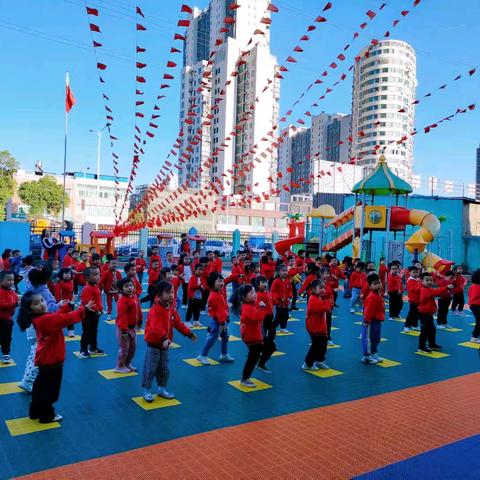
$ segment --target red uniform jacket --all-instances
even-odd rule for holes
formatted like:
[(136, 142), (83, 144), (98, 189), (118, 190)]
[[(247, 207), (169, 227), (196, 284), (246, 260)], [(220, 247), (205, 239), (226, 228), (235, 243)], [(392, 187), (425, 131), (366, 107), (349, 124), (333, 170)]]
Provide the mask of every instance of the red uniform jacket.
[(149, 311), (146, 323), (144, 338), (146, 343), (150, 346), (156, 348), (163, 348), (163, 343), (166, 339), (173, 340), (173, 330), (174, 328), (185, 336), (191, 336), (191, 330), (182, 322), (178, 313), (173, 307), (173, 305), (167, 308), (159, 304), (155, 303)]
[(447, 289), (447, 286), (436, 288), (429, 288), (422, 286), (420, 292), (420, 300), (418, 310), (420, 313), (433, 315), (437, 310), (437, 306), (434, 298), (443, 295)]
[(66, 313), (64, 312), (69, 309), (68, 305), (60, 308), (58, 312), (41, 315), (33, 319), (33, 324), (35, 328), (37, 340), (37, 347), (34, 362), (36, 366), (46, 366), (61, 363), (65, 360), (65, 343), (63, 329), (69, 325), (80, 322), (85, 316), (85, 307), (80, 307), (74, 311)]
[(467, 281), (463, 275), (456, 275), (456, 276), (453, 283), (454, 286), (453, 293), (462, 293), (467, 283)]
[(74, 284), (73, 280), (65, 281), (61, 280), (55, 284), (54, 289), (54, 295), (57, 302), (63, 300), (67, 300), (72, 301), (74, 294)]
[(255, 304), (243, 304), (241, 309), (240, 322), (240, 331), (242, 339), (246, 344), (263, 343), (262, 323), (265, 315), (261, 308), (257, 308)]
[(292, 285), (289, 278), (282, 280), (279, 276), (272, 281), (271, 292), (272, 298), (274, 305), (281, 307), (288, 308), (290, 300), (293, 295)]
[(7, 290), (0, 287), (0, 321), (10, 321), (12, 318), (17, 304), (18, 298), (17, 293), (13, 290)]
[(78, 263), (75, 268), (76, 272), (79, 272), (75, 274), (74, 275), (74, 281), (78, 284), (76, 285), (84, 286), (86, 285), (86, 281), (84, 276), (83, 273), (86, 269), (88, 265), (84, 262), (78, 262)]
[(72, 256), (68, 254), (63, 258), (62, 264), (62, 268), (70, 268), (74, 265), (74, 261)]
[(229, 314), (228, 306), (226, 298), (224, 291), (218, 291), (212, 290), (208, 298), (208, 313), (210, 317), (218, 323), (223, 325), (227, 322)]
[(341, 279), (345, 279), (345, 276), (342, 270), (338, 267), (334, 267), (330, 266), (329, 269), (330, 269), (332, 285), (333, 288), (336, 289), (339, 287), (339, 280)]
[(118, 293), (118, 289), (116, 284), (122, 277), (120, 271), (114, 271), (108, 270), (102, 274), (99, 284), (99, 286), (104, 292), (108, 294), (113, 293)]
[(260, 263), (260, 268), (261, 274), (267, 278), (267, 280), (269, 280), (274, 277), (275, 271), (275, 262), (271, 261), (270, 261), (266, 263)]
[(353, 271), (350, 276), (349, 281), (349, 287), (350, 289), (355, 288), (362, 289), (362, 288), (366, 282), (366, 274), (363, 272), (357, 271)]
[(239, 264), (240, 265), (232, 265), (231, 276), (230, 275), (231, 280), (241, 284), (245, 282), (245, 275), (243, 267)]
[(367, 294), (364, 300), (364, 322), (368, 324), (372, 321), (384, 321), (385, 317), (385, 304), (384, 299), (382, 294), (370, 290)]
[(378, 272), (379, 277), (381, 282), (383, 286), (386, 284), (389, 270), (387, 266), (382, 264), (380, 264)]
[(221, 274), (222, 273), (223, 265), (222, 259), (218, 257), (216, 258), (215, 258), (213, 262), (214, 264), (213, 268), (215, 269), (213, 271)]
[(141, 284), (136, 275), (134, 275), (131, 279), (134, 285), (134, 292), (137, 297), (140, 296), (143, 290)]
[(146, 262), (144, 258), (143, 257), (139, 257), (135, 259), (136, 272), (139, 273), (143, 272), (146, 268)]
[[(256, 304), (257, 308), (263, 312), (264, 316), (263, 319), (267, 316), (273, 316), (273, 302), (272, 297), (269, 291), (268, 290), (261, 292), (257, 292)], [(265, 307), (259, 307), (259, 302), (263, 302), (265, 305)]]
[(400, 292), (400, 294), (403, 290), (401, 276), (399, 275), (394, 275), (390, 273), (388, 275), (387, 288), (388, 286), (388, 292)]
[(480, 284), (473, 284), (469, 287), (468, 294), (468, 301), (469, 305), (480, 305)]
[(420, 301), (420, 291), (422, 284), (420, 279), (414, 279), (413, 277), (409, 277), (406, 284), (408, 296), (408, 299), (410, 303), (418, 305)]
[(305, 279), (302, 284), (301, 288), (299, 289), (298, 294), (300, 295), (306, 291), (308, 295), (311, 291), (311, 286), (310, 286), (312, 282), (318, 279), (317, 275), (313, 274), (309, 274)]
[(176, 307), (177, 296), (179, 288), (182, 283), (182, 282), (181, 278), (177, 276), (173, 276), (171, 280), (171, 283), (173, 287), (174, 291), (174, 298), (173, 302), (175, 307)]
[(330, 283), (326, 283), (325, 286), (325, 291), (321, 298), (327, 303), (329, 307), (329, 311), (333, 310), (334, 304), (334, 291), (331, 286)]
[(142, 313), (139, 301), (137, 296), (135, 294), (131, 296), (121, 295), (117, 303), (117, 311), (116, 326), (122, 330), (125, 330), (133, 328), (136, 326), (140, 327), (142, 324)]
[(445, 293), (441, 295), (441, 298), (446, 300), (452, 298), (453, 293), (455, 290), (455, 286), (454, 281), (447, 280), (446, 278), (439, 278), (436, 283), (438, 288), (439, 287), (443, 287), (452, 284), (454, 285), (454, 289), (452, 293), (452, 291), (447, 289)]
[[(188, 284), (187, 291), (187, 295), (189, 299), (197, 298), (201, 298), (201, 291), (202, 283), (201, 278), (195, 275), (193, 275), (190, 280)], [(197, 292), (200, 291), (200, 297), (198, 293)]]
[(152, 268), (152, 264), (154, 261), (158, 261), (159, 263), (159, 268), (161, 271), (162, 267), (162, 261), (159, 255), (151, 255), (149, 259), (149, 268), (150, 270)]
[(94, 310), (100, 313), (103, 309), (102, 299), (101, 296), (101, 292), (98, 286), (92, 285), (87, 284), (82, 291), (81, 296), (81, 301), (82, 305), (86, 305), (90, 300), (93, 300), (95, 304)]
[(327, 325), (326, 318), (326, 312), (330, 310), (330, 306), (328, 302), (323, 300), (319, 297), (315, 295), (312, 295), (309, 297), (306, 315), (306, 328), (309, 334), (314, 335), (328, 335)]
[(154, 286), (158, 279), (160, 272), (160, 270), (150, 269), (148, 272), (148, 286)]

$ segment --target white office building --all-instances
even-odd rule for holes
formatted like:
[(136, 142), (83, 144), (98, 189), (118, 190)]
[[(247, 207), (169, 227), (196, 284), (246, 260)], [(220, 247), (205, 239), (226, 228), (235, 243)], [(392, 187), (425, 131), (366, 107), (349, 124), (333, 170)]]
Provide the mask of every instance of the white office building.
[[(269, 190), (265, 180), (276, 171), (276, 150), (269, 148), (272, 137), (265, 138), (278, 119), (279, 83), (275, 76), (277, 65), (276, 58), (271, 55), (268, 26), (261, 23), (269, 2), (265, 0), (243, 0), (240, 8), (233, 10), (228, 8), (233, 0), (211, 0), (208, 8), (202, 11), (195, 8), (186, 34), (184, 63), (182, 78), (180, 123), (187, 131), (179, 157), (186, 160), (179, 173), (179, 181), (181, 185), (215, 152), (213, 163), (191, 187), (200, 188), (217, 177), (223, 184), (223, 191), (226, 195), (243, 193), (249, 185), (254, 193)], [(261, 162), (255, 162), (255, 168), (248, 171), (241, 164), (249, 163), (260, 153)], [(235, 24), (225, 25), (224, 20), (227, 16), (235, 18)], [(200, 136), (197, 129), (206, 118), (209, 125), (203, 127)], [(216, 52), (213, 58), (213, 64), (209, 65), (208, 61), (211, 51)], [(185, 145), (193, 138), (195, 144), (192, 149)], [(253, 35), (260, 28), (267, 33), (263, 35)], [(207, 79), (202, 77), (206, 69), (211, 72)], [(244, 64), (237, 66), (241, 53)], [(243, 127), (235, 132), (235, 126), (241, 123)], [(238, 71), (238, 75), (231, 77), (233, 71)], [(219, 46), (216, 41), (219, 37), (222, 41)], [(184, 122), (190, 117), (193, 123)], [(220, 29), (227, 29), (227, 32), (220, 33)]]
[[(414, 128), (415, 107), (414, 102), (417, 83), (416, 74), (416, 56), (414, 50), (408, 43), (397, 40), (388, 39), (366, 48), (360, 53), (361, 59), (355, 64), (354, 73), (352, 108), (352, 134), (351, 157), (357, 157), (357, 165), (364, 167), (364, 175), (370, 173), (378, 161), (379, 154), (385, 146), (390, 169), (407, 181), (411, 181), (413, 162), (413, 138), (410, 134)], [(406, 136), (402, 143), (396, 143)]]

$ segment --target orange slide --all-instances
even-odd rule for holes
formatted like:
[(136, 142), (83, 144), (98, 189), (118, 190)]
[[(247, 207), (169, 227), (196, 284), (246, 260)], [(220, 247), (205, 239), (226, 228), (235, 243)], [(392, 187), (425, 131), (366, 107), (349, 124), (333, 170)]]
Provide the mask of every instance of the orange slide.
[(276, 250), (279, 255), (283, 256), (289, 251), (292, 246), (296, 244), (300, 244), (304, 243), (305, 239), (305, 222), (291, 222), (288, 224), (289, 228), (289, 238), (276, 242), (274, 246)]

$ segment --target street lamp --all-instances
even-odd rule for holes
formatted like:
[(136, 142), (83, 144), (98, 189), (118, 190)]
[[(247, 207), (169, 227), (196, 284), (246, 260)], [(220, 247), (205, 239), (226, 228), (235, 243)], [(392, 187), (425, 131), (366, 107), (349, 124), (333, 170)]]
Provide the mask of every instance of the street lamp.
[(96, 134), (98, 138), (97, 143), (97, 177), (96, 200), (96, 230), (99, 226), (98, 218), (99, 220), (99, 198), (100, 176), (100, 161), (101, 141), (102, 133), (104, 129), (110, 126), (108, 122), (104, 127), (97, 131), (90, 129), (89, 132)]

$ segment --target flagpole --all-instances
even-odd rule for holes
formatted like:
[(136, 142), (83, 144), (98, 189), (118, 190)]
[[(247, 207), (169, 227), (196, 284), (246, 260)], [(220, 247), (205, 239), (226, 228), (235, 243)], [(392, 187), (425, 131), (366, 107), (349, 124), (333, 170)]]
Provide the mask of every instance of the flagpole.
[[(65, 224), (65, 207), (66, 185), (66, 175), (67, 153), (67, 148), (68, 126), (68, 112), (65, 108), (65, 125), (64, 148), (64, 153), (63, 176), (63, 188), (62, 211), (62, 229)], [(69, 72), (66, 72), (66, 89), (69, 85)]]

